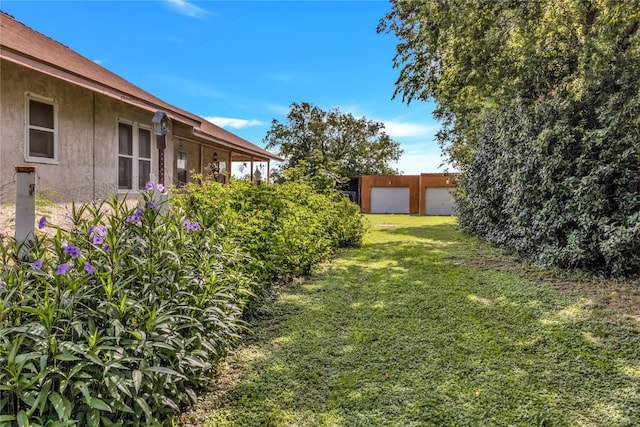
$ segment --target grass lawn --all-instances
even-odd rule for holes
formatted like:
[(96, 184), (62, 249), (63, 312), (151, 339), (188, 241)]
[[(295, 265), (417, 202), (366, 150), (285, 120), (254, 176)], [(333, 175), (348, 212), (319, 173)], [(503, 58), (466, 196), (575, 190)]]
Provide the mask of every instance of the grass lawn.
[(182, 416), (180, 425), (197, 426), (640, 426), (640, 280), (619, 282), (533, 268), (457, 231), (452, 218), (388, 215), (367, 217), (372, 224), (362, 248), (345, 251), (322, 271), (288, 287), (263, 307), (246, 342), (222, 366), (218, 386), (200, 405)]

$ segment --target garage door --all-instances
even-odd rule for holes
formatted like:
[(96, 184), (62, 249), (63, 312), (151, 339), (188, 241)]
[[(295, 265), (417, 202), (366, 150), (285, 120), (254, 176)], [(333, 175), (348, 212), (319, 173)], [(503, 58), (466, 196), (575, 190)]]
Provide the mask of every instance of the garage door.
[(453, 199), (454, 189), (450, 188), (427, 188), (425, 191), (425, 211), (426, 215), (454, 215), (454, 203)]
[(409, 193), (410, 195), (409, 187), (371, 187), (371, 213), (409, 213)]

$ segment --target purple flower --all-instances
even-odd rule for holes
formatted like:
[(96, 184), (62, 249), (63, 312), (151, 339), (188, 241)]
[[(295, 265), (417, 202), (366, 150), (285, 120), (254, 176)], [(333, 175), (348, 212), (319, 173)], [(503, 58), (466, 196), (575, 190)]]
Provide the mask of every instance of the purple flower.
[[(94, 245), (98, 245), (102, 243), (107, 232), (107, 226), (102, 225), (97, 227), (91, 226), (87, 234), (90, 238), (93, 234), (93, 236), (92, 240)], [(126, 220), (131, 223), (131, 221), (130, 217)]]
[(146, 185), (146, 189), (149, 190), (154, 190), (155, 186), (156, 185), (152, 182), (154, 181), (149, 181)]
[(127, 220), (128, 223), (132, 223), (130, 222), (136, 223), (140, 221), (142, 217), (143, 212), (142, 209), (137, 209), (133, 216), (128, 217)]
[(61, 275), (66, 273), (71, 267), (71, 265), (67, 263), (65, 263), (58, 265), (55, 275)]
[(80, 250), (73, 244), (71, 243), (69, 244), (63, 248), (63, 252), (67, 254), (71, 255), (72, 258), (77, 258), (80, 254)]
[(158, 184), (157, 186), (157, 190), (162, 193), (163, 192), (165, 191), (165, 188), (163, 184)]
[(105, 251), (108, 251), (110, 248), (111, 247), (107, 244), (106, 243), (103, 247)]
[(91, 264), (87, 261), (85, 261), (84, 264), (84, 269), (89, 275), (93, 275), (94, 273), (94, 269)]
[(147, 202), (146, 206), (148, 207), (146, 208), (153, 209), (151, 210), (155, 209), (155, 203), (153, 201), (148, 201), (150, 202)]
[(37, 259), (37, 260), (33, 262), (31, 266), (33, 270), (40, 270), (42, 266), (42, 261), (41, 259)]
[(67, 254), (71, 255), (72, 258), (78, 258), (80, 254), (80, 250), (73, 244), (71, 243), (64, 247), (63, 252)]
[(195, 222), (191, 222), (188, 220), (184, 220), (183, 223), (183, 227), (185, 231), (191, 231), (200, 230), (201, 228), (200, 224), (198, 222), (194, 221)]
[(47, 223), (47, 220), (45, 216), (43, 216), (39, 219), (38, 224), (38, 229), (41, 229), (45, 227)]
[(5, 284), (5, 282), (4, 281), (0, 279), (0, 288), (2, 288)]

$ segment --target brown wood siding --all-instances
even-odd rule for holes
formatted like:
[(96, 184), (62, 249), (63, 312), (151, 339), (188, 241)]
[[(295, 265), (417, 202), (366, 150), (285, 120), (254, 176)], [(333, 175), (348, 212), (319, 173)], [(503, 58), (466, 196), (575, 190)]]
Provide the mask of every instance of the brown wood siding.
[(420, 176), (416, 175), (409, 175), (401, 176), (390, 175), (388, 176), (361, 176), (361, 209), (363, 213), (371, 213), (371, 188), (378, 187), (409, 187), (410, 196), (409, 207), (410, 214), (419, 214), (419, 206), (420, 198), (419, 193)]
[(456, 175), (448, 173), (426, 173), (419, 175), (403, 175), (361, 176), (361, 211), (364, 213), (371, 213), (371, 189), (375, 187), (409, 187), (410, 195), (409, 210), (410, 214), (414, 214), (425, 215), (425, 204), (424, 197), (426, 188), (430, 188), (455, 187), (455, 181)]
[(425, 215), (425, 199), (424, 201), (425, 193), (427, 188), (444, 188), (442, 187), (450, 188), (455, 187), (455, 174), (446, 173), (424, 173), (420, 175), (419, 199), (420, 197), (419, 206), (419, 215)]

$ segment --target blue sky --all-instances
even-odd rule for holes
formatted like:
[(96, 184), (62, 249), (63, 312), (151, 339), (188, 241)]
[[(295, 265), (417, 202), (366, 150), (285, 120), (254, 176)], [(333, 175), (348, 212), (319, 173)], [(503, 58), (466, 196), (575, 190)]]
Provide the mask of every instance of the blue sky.
[(28, 26), (66, 45), (163, 100), (201, 116), (260, 146), (274, 118), (284, 123), (292, 102), (310, 102), (326, 110), (335, 108), (384, 123), (388, 134), (401, 145), (405, 152), (397, 167), (406, 174), (442, 171), (440, 151), (434, 139), (439, 126), (432, 116), (433, 104), (415, 101), (408, 106), (399, 99), (391, 100), (398, 71), (391, 66), (398, 39), (389, 34), (376, 34), (378, 20), (391, 8), (387, 1), (193, 1), (177, 0), (155, 1), (22, 1), (1, 0), (0, 8)]

